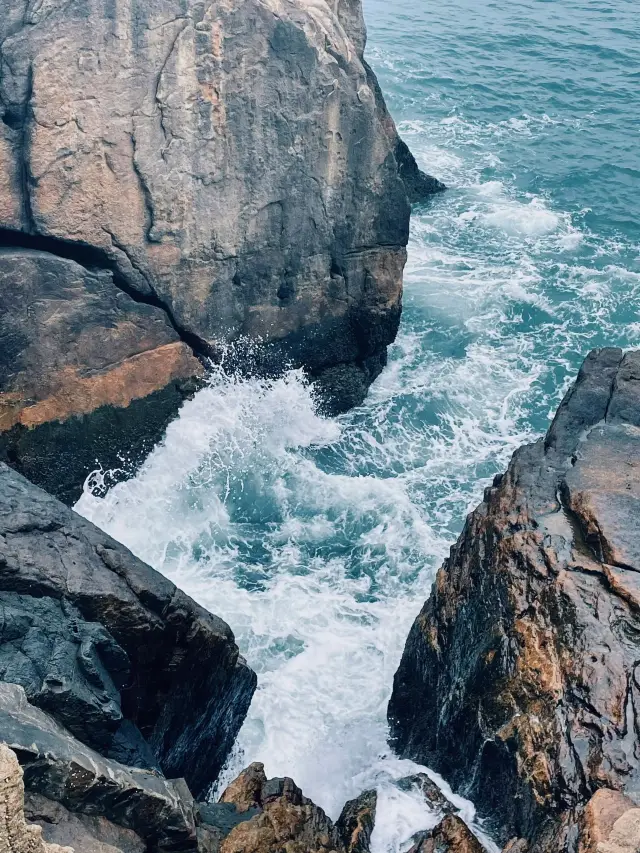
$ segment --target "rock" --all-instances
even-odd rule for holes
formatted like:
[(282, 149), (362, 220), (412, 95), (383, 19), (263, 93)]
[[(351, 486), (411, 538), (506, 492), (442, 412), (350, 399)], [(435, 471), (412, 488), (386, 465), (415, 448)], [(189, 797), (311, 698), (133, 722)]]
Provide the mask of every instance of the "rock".
[(128, 767), (104, 758), (73, 737), (50, 716), (29, 703), (22, 688), (16, 685), (0, 683), (0, 730), (8, 745), (18, 756), (22, 766), (27, 790), (60, 804), (69, 811), (96, 815), (132, 831), (156, 851), (196, 849), (196, 831), (192, 799), (180, 781), (168, 781), (159, 774)]
[(452, 815), (447, 815), (436, 828), (422, 834), (408, 853), (484, 853), (483, 849), (479, 842), (459, 817)]
[[(245, 770), (229, 787), (221, 797), (221, 803), (234, 806), (241, 819), (228, 833), (224, 830), (218, 853), (273, 853), (280, 850), (290, 853), (346, 853), (337, 828), (319, 807), (306, 798), (292, 780), (288, 778), (266, 780), (263, 765), (255, 763)], [(201, 814), (205, 820), (213, 818), (211, 812), (202, 810)], [(229, 816), (224, 818), (228, 826)]]
[(529, 844), (523, 839), (512, 839), (503, 849), (502, 853), (528, 853)]
[[(230, 341), (237, 345), (229, 362), (245, 370), (272, 373), (303, 365), (320, 384), (329, 412), (360, 403), (381, 368), (398, 327), (410, 210), (409, 202), (441, 188), (421, 173), (397, 133), (374, 76), (362, 58), (366, 36), (360, 0), (205, 3), (201, 0), (123, 0), (115, 5), (97, 0), (37, 3), (17, 0), (0, 25), (0, 280), (0, 354), (0, 388), (0, 427), (4, 457), (70, 502), (96, 463), (112, 467), (115, 446), (135, 464), (181, 405), (180, 383), (202, 371), (195, 357), (219, 359)], [(81, 451), (67, 472), (64, 467), (70, 444)]]
[(424, 773), (419, 773), (399, 780), (396, 784), (399, 789), (406, 791), (410, 791), (415, 788), (420, 791), (426, 801), (431, 807), (444, 813), (451, 813), (455, 811), (455, 807), (446, 797), (438, 786)]
[[(162, 309), (134, 301), (114, 285), (112, 270), (86, 268), (79, 263), (41, 251), (0, 248), (0, 455), (39, 485), (71, 504), (79, 498), (85, 477), (100, 462), (111, 468), (134, 467), (152, 448), (191, 386), (188, 380), (202, 372), (202, 366), (176, 332)], [(74, 453), (59, 453), (62, 434), (72, 444)]]
[(432, 593), (412, 627), (395, 681), (388, 713), (393, 741), (399, 754), (433, 767), (476, 804), (481, 814), (489, 818), (499, 840), (525, 839), (531, 853), (577, 853), (584, 809), (600, 787), (624, 793), (636, 803), (640, 797), (640, 745), (634, 720), (640, 703), (637, 663), (640, 658), (640, 565), (637, 534), (640, 515), (640, 353), (606, 349), (590, 353), (545, 438), (516, 452), (505, 475), (496, 478), (479, 507), (468, 517), (465, 528), (437, 577)]
[(45, 843), (42, 838), (42, 831), (40, 827), (26, 824), (24, 816), (24, 788), (22, 771), (15, 755), (5, 744), (0, 743), (0, 850), (4, 853), (75, 853), (71, 848)]
[(40, 795), (28, 792), (25, 797), (25, 814), (30, 822), (40, 826), (45, 841), (69, 846), (78, 853), (146, 853), (147, 847), (144, 841), (135, 833), (110, 822), (106, 818), (72, 813), (59, 804)]
[(584, 812), (582, 831), (580, 840), (579, 853), (636, 853), (640, 848), (640, 808), (636, 807), (632, 801), (617, 791), (606, 789), (599, 789), (589, 802)]
[(183, 776), (197, 796), (203, 796), (216, 779), (244, 719), (257, 681), (240, 654), (227, 624), (206, 611), (110, 537), (4, 465), (0, 464), (0, 680), (23, 686), (30, 703), (46, 711), (83, 743), (109, 758), (148, 769), (159, 768), (169, 777)]
[(345, 847), (347, 853), (369, 853), (371, 838), (375, 823), (377, 803), (377, 790), (367, 790), (354, 799), (345, 804), (336, 825)]

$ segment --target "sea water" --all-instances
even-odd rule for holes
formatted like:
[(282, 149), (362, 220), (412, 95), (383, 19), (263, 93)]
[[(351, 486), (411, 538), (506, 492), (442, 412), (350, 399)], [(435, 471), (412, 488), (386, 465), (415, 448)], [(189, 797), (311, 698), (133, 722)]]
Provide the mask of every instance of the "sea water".
[[(364, 0), (370, 38), (366, 56), (378, 74), (390, 108), (421, 166), (447, 183), (449, 192), (414, 210), (402, 325), (388, 365), (363, 406), (335, 420), (321, 419), (301, 374), (295, 371), (274, 382), (235, 379), (221, 369), (182, 411), (136, 478), (97, 498), (87, 491), (77, 508), (231, 624), (243, 654), (258, 674), (259, 686), (223, 781), (253, 760), (264, 761), (268, 775), (289, 775), (335, 818), (345, 800), (374, 785), (380, 793), (373, 853), (406, 851), (413, 833), (437, 821), (417, 795), (400, 791), (392, 782), (418, 768), (393, 756), (387, 745), (386, 706), (407, 632), (429, 591), (434, 574), (490, 478), (504, 468), (515, 447), (540, 435), (587, 351), (601, 345), (631, 346), (640, 344), (640, 27), (636, 0)], [(482, 835), (471, 804), (459, 801), (465, 818)]]

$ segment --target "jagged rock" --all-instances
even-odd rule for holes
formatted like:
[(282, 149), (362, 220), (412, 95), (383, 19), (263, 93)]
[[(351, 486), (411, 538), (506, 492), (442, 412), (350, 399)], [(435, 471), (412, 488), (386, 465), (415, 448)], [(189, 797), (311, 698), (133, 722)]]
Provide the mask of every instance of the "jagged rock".
[(158, 765), (169, 777), (184, 776), (197, 797), (204, 795), (219, 773), (248, 709), (257, 679), (240, 655), (228, 625), (205, 610), (103, 532), (4, 465), (0, 464), (0, 680), (22, 685), (30, 702), (46, 711), (84, 743), (108, 757), (148, 769)]
[(413, 625), (395, 681), (388, 713), (394, 745), (400, 754), (432, 766), (475, 802), (481, 814), (490, 818), (499, 840), (524, 838), (531, 853), (577, 853), (584, 807), (600, 787), (624, 792), (636, 803), (640, 796), (640, 746), (636, 718), (640, 700), (637, 663), (640, 658), (640, 600), (638, 534), (640, 515), (640, 353), (608, 349), (591, 352), (561, 405), (545, 439), (516, 452), (505, 475), (496, 478), (478, 509), (469, 516), (463, 532), (438, 574), (431, 596)]
[(41, 827), (27, 824), (24, 817), (24, 788), (22, 771), (15, 755), (5, 744), (0, 743), (0, 852), (5, 853), (75, 853), (71, 848), (43, 842)]
[(193, 802), (182, 780), (168, 781), (159, 774), (125, 766), (104, 758), (73, 737), (50, 716), (29, 703), (22, 688), (16, 685), (0, 683), (0, 731), (7, 744), (18, 756), (24, 770), (25, 786), (30, 793), (34, 792), (62, 805), (66, 810), (96, 815), (134, 832), (156, 851), (196, 849), (196, 832)]
[(375, 823), (377, 803), (377, 790), (367, 790), (354, 799), (346, 803), (337, 821), (336, 826), (344, 844), (347, 853), (369, 853), (371, 838)]
[(408, 853), (484, 853), (483, 849), (479, 842), (460, 818), (454, 815), (447, 815), (434, 829), (422, 834)]
[[(292, 780), (288, 778), (267, 780), (262, 763), (254, 763), (248, 768), (230, 785), (221, 798), (221, 803), (234, 806), (241, 819), (230, 831), (224, 832), (219, 848), (219, 853), (272, 853), (285, 850), (289, 853), (346, 853), (337, 828), (322, 810), (305, 797)], [(211, 812), (202, 814), (205, 820), (212, 818)]]
[[(98, 0), (15, 0), (0, 25), (0, 243), (13, 251), (0, 254), (0, 286), (9, 304), (22, 289), (38, 307), (30, 322), (15, 321), (23, 307), (12, 303), (0, 331), (0, 352), (11, 350), (21, 368), (0, 378), (1, 430), (14, 430), (3, 439), (5, 455), (31, 477), (79, 438), (88, 444), (60, 493), (70, 500), (97, 462), (110, 467), (113, 441), (133, 463), (180, 405), (174, 382), (200, 370), (190, 353), (217, 358), (229, 341), (261, 341), (261, 354), (238, 348), (236, 364), (251, 370), (280, 371), (288, 365), (303, 366), (321, 382), (328, 409), (338, 410), (359, 402), (382, 367), (399, 321), (411, 199), (418, 199), (442, 187), (420, 173), (409, 151), (402, 145), (373, 75), (363, 58), (366, 36), (360, 0), (285, 0), (211, 3), (200, 0), (123, 0), (114, 5)], [(45, 322), (52, 359), (33, 364), (43, 345), (39, 339)], [(30, 251), (33, 279), (14, 250)], [(70, 274), (68, 288), (60, 277), (62, 267)], [(95, 341), (82, 329), (95, 326)], [(55, 488), (55, 476), (41, 482)]]
[(395, 785), (402, 790), (409, 791), (413, 789), (419, 790), (428, 804), (433, 808), (445, 813), (451, 813), (455, 811), (455, 807), (446, 797), (441, 790), (429, 777), (426, 773), (419, 773), (399, 780)]

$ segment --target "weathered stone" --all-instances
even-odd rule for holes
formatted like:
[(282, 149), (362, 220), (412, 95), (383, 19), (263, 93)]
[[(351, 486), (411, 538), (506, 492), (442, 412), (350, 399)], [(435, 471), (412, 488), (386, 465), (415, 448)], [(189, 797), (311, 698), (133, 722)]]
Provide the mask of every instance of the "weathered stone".
[(483, 849), (479, 842), (460, 818), (453, 815), (447, 815), (436, 828), (422, 834), (408, 853), (483, 853)]
[(343, 808), (336, 825), (345, 847), (347, 853), (369, 853), (371, 838), (375, 823), (377, 803), (377, 790), (367, 790), (353, 800), (347, 802)]
[(38, 794), (29, 792), (25, 796), (25, 815), (30, 822), (41, 826), (44, 841), (71, 847), (78, 853), (147, 853), (147, 846), (140, 836), (132, 831), (119, 826), (102, 817), (70, 812), (61, 805)]
[(255, 688), (255, 675), (241, 658), (229, 626), (200, 607), (176, 587), (90, 523), (4, 465), (0, 464), (0, 679), (22, 685), (31, 703), (46, 710), (85, 744), (116, 760), (148, 768), (159, 765), (168, 777), (184, 776), (197, 796), (202, 796), (216, 779), (242, 723)]
[(0, 683), (0, 730), (8, 745), (17, 755), (24, 770), (25, 786), (30, 793), (36, 793), (60, 804), (70, 811), (96, 815), (136, 833), (156, 851), (196, 849), (196, 832), (192, 800), (185, 796), (183, 787), (156, 774), (125, 766), (104, 758), (73, 737), (50, 716), (29, 703), (22, 688), (16, 685)]
[[(640, 745), (636, 718), (640, 700), (637, 669), (640, 647), (640, 567), (637, 537), (640, 514), (640, 354), (611, 349), (593, 352), (586, 360), (576, 382), (563, 401), (545, 439), (517, 451), (505, 475), (495, 479), (438, 574), (432, 593), (412, 628), (395, 681), (389, 713), (393, 741), (400, 754), (434, 767), (471, 798), (491, 821), (499, 840), (525, 839), (532, 853), (576, 853), (584, 808), (599, 787), (623, 792), (636, 803), (640, 798)], [(630, 828), (636, 816), (625, 817)]]
[[(170, 323), (163, 309), (136, 302), (114, 285), (112, 270), (85, 267), (75, 261), (28, 248), (0, 249), (0, 456), (51, 492), (71, 503), (79, 498), (84, 478), (99, 465), (113, 468), (132, 467), (150, 450), (190, 387), (188, 381), (204, 370)], [(63, 426), (67, 441), (78, 431), (77, 440), (70, 442), (74, 453), (62, 453), (58, 442), (50, 453), (47, 446)], [(135, 415), (144, 400), (153, 400), (154, 406), (143, 406), (147, 421)]]
[(27, 824), (24, 817), (24, 788), (22, 771), (15, 755), (5, 744), (0, 743), (0, 852), (5, 853), (75, 853), (70, 847), (61, 847), (56, 844), (49, 844), (43, 841), (41, 827)]
[(245, 819), (235, 825), (220, 843), (220, 853), (272, 853), (279, 850), (285, 850), (289, 853), (346, 853), (337, 828), (319, 807), (306, 798), (290, 778), (266, 780), (263, 765), (256, 763), (248, 768), (230, 785), (221, 798), (222, 803), (233, 804)]
[(450, 813), (455, 811), (455, 807), (446, 797), (441, 790), (429, 777), (426, 773), (419, 773), (399, 780), (396, 784), (398, 788), (405, 791), (418, 790), (431, 807), (445, 813)]
[[(237, 342), (236, 366), (269, 373), (300, 365), (321, 382), (328, 410), (337, 411), (362, 401), (398, 328), (411, 199), (423, 198), (442, 187), (422, 174), (398, 136), (374, 76), (362, 58), (366, 36), (360, 0), (285, 0), (213, 3), (202, 0), (123, 0), (116, 4), (95, 0), (52, 0), (43, 4), (15, 3), (3, 22), (0, 44), (0, 242), (0, 348), (16, 365), (5, 378), (0, 354), (0, 431), (14, 430), (4, 442), (6, 455), (31, 476), (37, 473), (38, 449), (30, 434), (35, 430), (49, 455), (68, 457), (69, 436), (79, 437), (74, 418), (82, 416), (92, 435), (78, 471), (67, 477), (65, 498), (81, 487), (93, 450), (107, 468), (113, 460), (98, 438), (101, 427), (109, 443), (122, 420), (127, 433), (121, 449), (137, 462), (143, 442), (160, 437), (169, 401), (144, 432), (139, 403), (201, 370), (193, 355), (218, 358), (228, 342)], [(34, 299), (34, 314), (15, 300), (16, 292)], [(250, 359), (240, 341), (262, 343)], [(99, 407), (108, 407), (109, 415), (90, 420)], [(71, 430), (43, 428), (61, 423)], [(2, 301), (10, 305), (3, 321)]]

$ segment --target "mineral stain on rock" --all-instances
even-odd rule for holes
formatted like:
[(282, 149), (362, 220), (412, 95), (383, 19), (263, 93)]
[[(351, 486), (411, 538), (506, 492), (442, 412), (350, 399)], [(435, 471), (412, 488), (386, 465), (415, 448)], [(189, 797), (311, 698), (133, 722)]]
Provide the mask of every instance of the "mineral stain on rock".
[[(432, 594), (414, 623), (395, 679), (389, 714), (393, 743), (401, 755), (433, 766), (475, 802), (502, 841), (532, 853), (574, 853), (631, 849), (640, 790), (640, 752), (637, 729), (640, 605), (638, 523), (640, 516), (640, 353), (606, 349), (591, 352), (562, 403), (545, 438), (516, 452), (505, 475), (495, 478), (437, 576)], [(627, 846), (616, 847), (626, 832)]]

